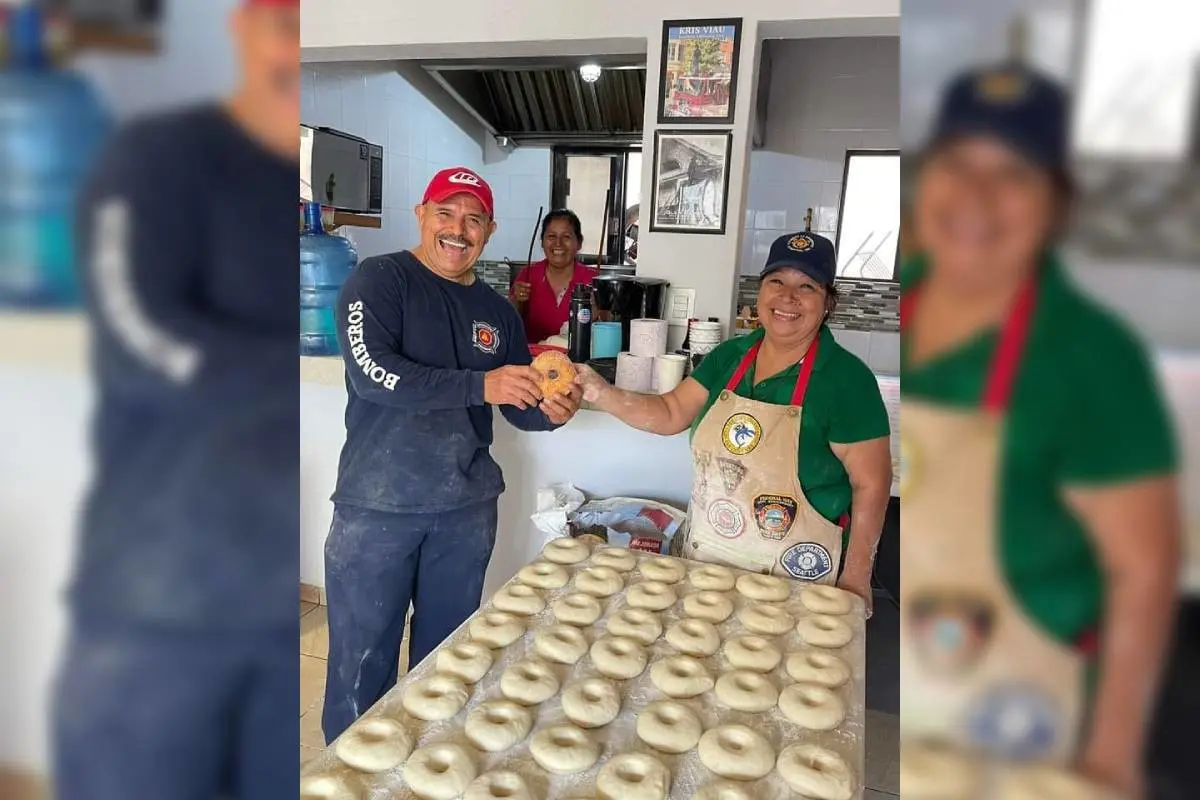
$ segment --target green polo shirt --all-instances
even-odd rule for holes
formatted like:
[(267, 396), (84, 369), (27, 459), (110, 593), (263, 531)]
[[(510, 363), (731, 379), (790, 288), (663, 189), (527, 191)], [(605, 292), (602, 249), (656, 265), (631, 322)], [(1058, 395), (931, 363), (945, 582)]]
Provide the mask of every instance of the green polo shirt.
[[(848, 444), (889, 435), (889, 420), (876, 377), (862, 361), (838, 344), (827, 327), (821, 327), (818, 351), (804, 401), (798, 447), (798, 478), (809, 503), (829, 521), (836, 521), (850, 509), (851, 489), (848, 476), (841, 462), (830, 449), (830, 443)], [(749, 349), (765, 335), (762, 330), (724, 342), (703, 359), (692, 375), (709, 393), (705, 406), (692, 425), (692, 437), (701, 420), (726, 386)], [(789, 405), (799, 372), (799, 363), (756, 384), (753, 363), (734, 392), (739, 396), (770, 404)]]
[[(1175, 472), (1177, 457), (1169, 418), (1146, 349), (1124, 325), (1073, 287), (1056, 258), (1048, 257), (1040, 269), (1038, 298), (1003, 432), (997, 555), (1017, 602), (1052, 635), (1067, 643), (1098, 626), (1103, 613), (1104, 583), (1097, 551), (1061, 496), (1063, 486), (1101, 486)], [(941, 354), (918, 367), (910, 365), (903, 334), (901, 340), (902, 397), (959, 408), (977, 408), (999, 336), (994, 328), (950, 352)], [(905, 265), (901, 274), (902, 292), (919, 284), (927, 266), (919, 259)]]

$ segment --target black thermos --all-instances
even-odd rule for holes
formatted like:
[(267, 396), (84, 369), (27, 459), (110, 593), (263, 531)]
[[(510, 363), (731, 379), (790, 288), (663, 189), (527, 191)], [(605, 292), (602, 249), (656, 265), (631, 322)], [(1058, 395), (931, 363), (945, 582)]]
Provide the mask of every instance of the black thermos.
[(573, 363), (583, 363), (591, 359), (592, 290), (588, 284), (577, 284), (574, 289), (571, 299), (568, 326), (568, 356)]

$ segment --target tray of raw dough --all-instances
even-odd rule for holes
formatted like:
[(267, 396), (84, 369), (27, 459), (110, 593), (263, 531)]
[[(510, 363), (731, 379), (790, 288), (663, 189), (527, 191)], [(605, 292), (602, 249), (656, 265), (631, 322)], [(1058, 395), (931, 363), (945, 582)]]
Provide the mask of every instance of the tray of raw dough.
[(562, 539), (553, 542), (359, 720), (303, 769), (300, 794), (304, 800), (496, 800), (585, 800), (784, 800), (857, 800), (862, 797), (865, 647), (863, 601), (847, 592), (696, 562)]

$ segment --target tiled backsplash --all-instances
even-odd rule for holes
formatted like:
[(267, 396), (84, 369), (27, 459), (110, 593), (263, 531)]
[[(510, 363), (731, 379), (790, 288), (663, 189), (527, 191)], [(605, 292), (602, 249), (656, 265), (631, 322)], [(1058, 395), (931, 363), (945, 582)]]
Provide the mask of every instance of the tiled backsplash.
[[(839, 304), (830, 322), (831, 327), (851, 330), (891, 332), (899, 331), (899, 283), (895, 281), (841, 279), (836, 282), (839, 293)], [(738, 309), (746, 306), (755, 307), (759, 282), (757, 277), (743, 276), (739, 279), (738, 296)]]

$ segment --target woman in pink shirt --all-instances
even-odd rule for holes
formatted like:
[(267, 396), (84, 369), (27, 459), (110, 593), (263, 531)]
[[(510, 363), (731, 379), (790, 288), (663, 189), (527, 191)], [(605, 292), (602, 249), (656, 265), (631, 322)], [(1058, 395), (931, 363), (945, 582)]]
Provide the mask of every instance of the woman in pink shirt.
[(549, 212), (541, 223), (541, 245), (546, 258), (522, 269), (515, 279), (510, 295), (522, 318), (528, 342), (533, 345), (559, 333), (569, 314), (571, 293), (577, 284), (589, 284), (600, 273), (597, 269), (578, 262), (576, 257), (583, 243), (581, 223), (577, 215), (569, 210), (562, 209)]

